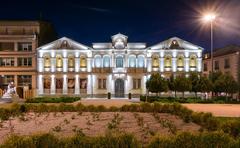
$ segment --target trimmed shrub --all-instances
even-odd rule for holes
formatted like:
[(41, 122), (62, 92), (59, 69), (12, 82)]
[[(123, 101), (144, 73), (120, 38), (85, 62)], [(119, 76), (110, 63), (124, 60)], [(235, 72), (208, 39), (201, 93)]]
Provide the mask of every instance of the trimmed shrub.
[(71, 103), (77, 101), (78, 101), (82, 98), (78, 97), (37, 97), (39, 98), (28, 99), (27, 98), (26, 103), (62, 103), (60, 102), (65, 103)]
[(238, 142), (239, 141), (235, 140), (228, 135), (222, 132), (206, 132), (198, 134), (194, 134), (186, 132), (181, 132), (183, 133), (179, 133), (175, 136), (168, 136), (170, 137), (162, 136), (158, 136), (154, 137), (147, 147), (152, 148), (212, 148), (216, 147), (227, 148), (232, 147), (232, 148), (236, 147), (237, 148), (238, 146)]

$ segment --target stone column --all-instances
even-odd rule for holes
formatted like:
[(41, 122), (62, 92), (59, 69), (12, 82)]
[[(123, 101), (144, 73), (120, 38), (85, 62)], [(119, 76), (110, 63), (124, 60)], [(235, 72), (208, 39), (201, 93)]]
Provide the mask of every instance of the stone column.
[(69, 58), (65, 57), (63, 59), (63, 72), (67, 72), (68, 70), (68, 59)]
[(80, 93), (80, 88), (79, 79), (79, 75), (76, 75), (75, 78), (75, 95), (79, 95)]
[(79, 72), (80, 64), (80, 59), (79, 58), (75, 58), (75, 72)]
[(67, 75), (65, 73), (63, 76), (63, 94), (68, 94), (68, 90), (67, 79)]
[(42, 95), (44, 93), (43, 84), (43, 77), (44, 76), (40, 75), (38, 77), (38, 95)]
[(200, 72), (202, 71), (202, 58), (197, 58), (197, 71)]
[(91, 72), (92, 70), (92, 62), (91, 58), (88, 57), (87, 60), (87, 72)]
[(185, 57), (184, 61), (185, 65), (185, 72), (189, 72), (189, 57)]
[(161, 56), (159, 62), (160, 60), (160, 65), (159, 63), (160, 67), (160, 72), (164, 72), (164, 58), (162, 57)]
[(175, 72), (176, 72), (177, 68), (176, 58), (174, 57), (172, 57), (172, 71)]
[(56, 70), (56, 59), (57, 58), (53, 57), (51, 59), (51, 72), (55, 72)]
[(50, 94), (55, 94), (56, 92), (56, 88), (55, 75), (52, 75), (51, 78), (51, 83)]
[(44, 59), (41, 57), (42, 58), (38, 58), (38, 62), (37, 66), (38, 68), (38, 72), (43, 72), (44, 70)]
[(147, 71), (150, 72), (152, 71), (152, 59), (153, 58), (149, 57), (147, 59)]

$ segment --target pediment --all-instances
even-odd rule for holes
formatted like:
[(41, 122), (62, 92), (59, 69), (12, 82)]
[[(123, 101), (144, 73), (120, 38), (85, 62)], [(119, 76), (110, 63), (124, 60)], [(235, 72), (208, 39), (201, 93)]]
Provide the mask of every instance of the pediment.
[(74, 49), (79, 50), (86, 50), (91, 48), (87, 46), (77, 42), (73, 40), (66, 37), (63, 37), (59, 39), (52, 42), (39, 47), (39, 48), (36, 49), (40, 50), (44, 50), (59, 49), (65, 49), (76, 50)]
[(150, 47), (150, 48), (154, 50), (161, 49), (166, 50), (170, 49), (189, 50), (203, 50), (203, 48), (199, 46), (193, 44), (189, 42), (184, 40), (177, 37), (173, 37), (169, 39), (159, 43)]

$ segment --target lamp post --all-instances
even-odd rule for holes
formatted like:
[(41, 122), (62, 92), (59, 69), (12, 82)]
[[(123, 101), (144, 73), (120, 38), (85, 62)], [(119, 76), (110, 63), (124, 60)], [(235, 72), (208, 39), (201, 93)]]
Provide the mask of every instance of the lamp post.
[[(211, 80), (213, 83), (213, 69), (214, 71), (213, 64), (213, 30), (214, 20), (216, 19), (216, 15), (213, 13), (209, 13), (205, 15), (204, 14), (203, 18), (205, 22), (210, 22), (210, 36), (211, 40), (210, 38), (211, 42), (211, 48), (210, 46), (211, 52), (211, 71), (212, 77), (211, 75)], [(213, 97), (213, 93), (212, 91), (212, 95)]]
[(211, 36), (210, 34), (211, 40), (211, 71), (213, 74), (213, 30), (214, 20), (216, 19), (216, 15), (212, 13), (211, 13), (204, 15), (203, 19), (205, 20), (203, 21), (210, 22), (210, 28), (211, 26), (210, 31), (210, 32)]

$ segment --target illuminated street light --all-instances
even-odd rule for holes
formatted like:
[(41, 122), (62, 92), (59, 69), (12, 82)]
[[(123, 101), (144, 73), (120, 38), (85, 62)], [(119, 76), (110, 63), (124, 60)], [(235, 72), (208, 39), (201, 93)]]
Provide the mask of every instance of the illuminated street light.
[(207, 14), (205, 15), (204, 15), (203, 19), (207, 22), (211, 21), (209, 22), (211, 22), (215, 20), (216, 19), (216, 15), (214, 14)]
[[(211, 81), (213, 81), (213, 30), (214, 20), (216, 19), (216, 15), (213, 13), (207, 13), (207, 14), (203, 16), (203, 20), (206, 22), (210, 22), (211, 32), (211, 72), (212, 76), (211, 77)], [(212, 91), (212, 95), (213, 97), (213, 93)]]

